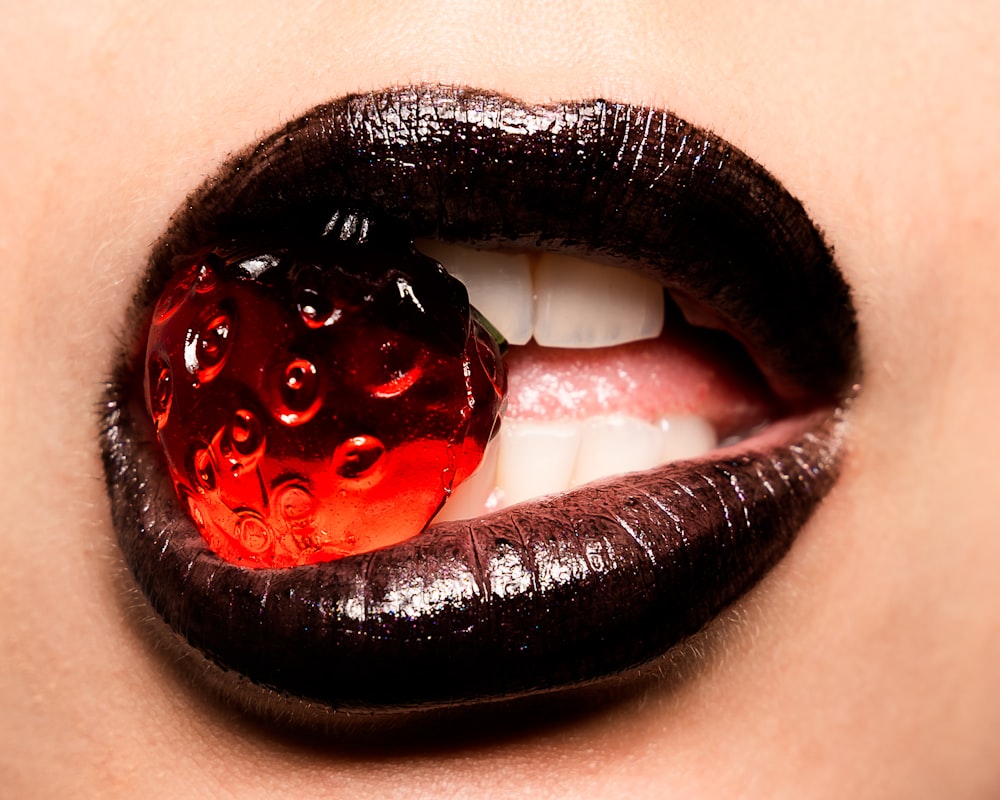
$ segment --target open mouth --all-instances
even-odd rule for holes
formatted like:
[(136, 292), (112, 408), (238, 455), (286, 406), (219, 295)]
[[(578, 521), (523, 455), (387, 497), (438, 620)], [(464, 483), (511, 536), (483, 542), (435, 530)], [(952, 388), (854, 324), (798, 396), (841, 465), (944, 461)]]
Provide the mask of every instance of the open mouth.
[[(177, 633), (219, 665), (284, 694), (344, 709), (440, 706), (489, 700), (580, 684), (642, 664), (699, 629), (753, 585), (781, 556), (835, 480), (842, 434), (841, 408), (858, 376), (857, 341), (848, 289), (805, 211), (765, 170), (727, 143), (665, 112), (600, 101), (540, 106), (464, 89), (419, 86), (356, 96), (318, 107), (226, 164), (185, 203), (156, 247), (129, 325), (128, 342), (147, 331), (154, 302), (187, 257), (221, 241), (298, 241), (328, 229), (331, 219), (357, 213), (409, 240), (432, 239), (515, 253), (554, 253), (627, 270), (663, 286), (674, 316), (723, 333), (744, 352), (763, 388), (733, 391), (752, 410), (745, 415), (718, 413), (689, 459), (664, 463), (665, 442), (648, 467), (591, 480), (608, 468), (586, 466), (578, 452), (557, 492), (531, 501), (492, 478), (466, 511), (446, 515), (409, 541), (328, 562), (280, 569), (250, 569), (227, 562), (212, 552), (173, 491), (142, 396), (142, 353), (127, 352), (117, 367), (105, 408), (102, 439), (114, 520), (125, 559), (152, 606)], [(616, 419), (664, 428), (656, 412), (643, 415), (615, 413)], [(510, 502), (489, 500), (499, 485)], [(573, 261), (569, 277), (587, 269)], [(706, 421), (694, 408), (685, 417)]]
[(690, 325), (659, 283), (636, 272), (559, 254), (482, 251), (435, 241), (417, 243), (469, 288), (470, 303), (500, 331), (510, 346), (504, 359), (509, 389), (500, 435), (489, 445), (479, 470), (451, 496), (435, 520), (472, 518), (537, 496), (565, 491), (604, 478), (705, 455), (723, 443), (732, 444), (784, 414), (784, 408), (727, 335)]

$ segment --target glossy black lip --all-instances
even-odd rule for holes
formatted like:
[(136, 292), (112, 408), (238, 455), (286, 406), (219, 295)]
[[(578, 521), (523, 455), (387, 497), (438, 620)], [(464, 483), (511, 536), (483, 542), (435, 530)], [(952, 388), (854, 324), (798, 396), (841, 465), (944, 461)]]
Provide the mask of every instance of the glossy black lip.
[[(128, 565), (154, 608), (176, 632), (223, 667), (286, 694), (345, 709), (441, 706), (507, 697), (586, 682), (643, 663), (694, 632), (750, 587), (779, 558), (836, 478), (842, 434), (839, 411), (790, 442), (732, 456), (662, 467), (505, 510), (477, 522), (441, 524), (398, 546), (321, 565), (284, 570), (250, 570), (225, 563), (210, 552), (178, 504), (152, 442), (130, 353), (119, 364), (106, 402), (102, 440), (114, 520)], [(175, 260), (213, 241), (252, 235), (291, 235), (323, 225), (335, 211), (353, 208), (403, 226), (412, 235), (575, 251), (645, 270), (675, 290), (704, 303), (737, 334), (783, 396), (829, 403), (844, 398), (858, 371), (855, 321), (847, 287), (803, 208), (763, 168), (720, 139), (665, 112), (599, 101), (533, 107), (505, 97), (449, 87), (417, 87), (353, 96), (313, 110), (229, 163), (189, 199), (154, 252), (130, 327), (133, 339)]]

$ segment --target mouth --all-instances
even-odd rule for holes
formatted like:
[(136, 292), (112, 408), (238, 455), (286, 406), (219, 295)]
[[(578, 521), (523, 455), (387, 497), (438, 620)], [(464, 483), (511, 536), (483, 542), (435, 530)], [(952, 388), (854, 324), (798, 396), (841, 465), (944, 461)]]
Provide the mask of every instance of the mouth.
[(648, 662), (698, 630), (753, 586), (783, 554), (836, 480), (843, 437), (843, 408), (859, 375), (855, 317), (847, 286), (801, 204), (758, 164), (723, 140), (664, 111), (601, 101), (538, 106), (466, 89), (420, 86), (352, 96), (316, 108), (230, 161), (187, 200), (157, 245), (127, 326), (126, 341), (135, 341), (149, 325), (152, 306), (185, 257), (219, 241), (292, 240), (322, 229), (344, 210), (380, 221), (412, 239), (437, 239), (483, 249), (559, 254), (628, 270), (660, 284), (683, 317), (723, 332), (744, 351), (765, 384), (779, 417), (756, 434), (698, 457), (608, 477), (469, 519), (439, 520), (411, 540), (338, 560), (284, 569), (249, 569), (226, 562), (210, 550), (174, 493), (142, 401), (142, 356), (131, 350), (121, 356), (103, 408), (102, 444), (114, 522), (127, 564), (152, 607), (176, 633), (218, 665), (278, 693), (339, 709), (423, 708), (484, 702), (588, 683)]

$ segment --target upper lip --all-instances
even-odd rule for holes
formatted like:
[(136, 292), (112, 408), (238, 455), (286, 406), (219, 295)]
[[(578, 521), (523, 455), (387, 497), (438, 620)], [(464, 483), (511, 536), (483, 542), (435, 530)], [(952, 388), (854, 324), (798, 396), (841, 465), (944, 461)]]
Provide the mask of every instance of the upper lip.
[[(836, 476), (838, 432), (833, 422), (769, 450), (665, 467), (506, 510), (481, 521), (441, 524), (395, 547), (318, 565), (287, 570), (245, 570), (210, 553), (172, 495), (137, 401), (135, 364), (129, 357), (118, 366), (106, 407), (103, 445), (115, 521), (128, 564), (156, 610), (196, 648), (260, 684), (339, 708), (440, 705), (506, 696), (584, 681), (640, 663), (697, 629), (748, 588), (781, 555)], [(741, 341), (779, 394), (799, 402), (831, 405), (845, 395), (858, 374), (855, 323), (847, 287), (802, 206), (759, 165), (720, 139), (666, 112), (601, 101), (533, 107), (505, 97), (450, 87), (416, 87), (355, 96), (318, 107), (231, 161), (189, 199), (153, 252), (150, 278), (131, 322), (133, 336), (179, 257), (218, 241), (268, 234), (291, 236), (349, 207), (400, 225), (411, 235), (566, 250), (643, 270), (705, 307)]]

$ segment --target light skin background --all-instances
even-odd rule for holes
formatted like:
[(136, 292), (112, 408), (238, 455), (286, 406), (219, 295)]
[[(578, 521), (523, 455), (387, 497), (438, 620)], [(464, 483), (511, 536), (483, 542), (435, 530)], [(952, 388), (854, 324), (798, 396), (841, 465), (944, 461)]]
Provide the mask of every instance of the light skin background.
[[(180, 2), (151, 6), (97, 1), (6, 8), (0, 35), (0, 537), (0, 787), (12, 797), (832, 797), (982, 798), (999, 796), (1000, 538), (996, 523), (1000, 325), (1000, 12), (988, 3), (809, 3), (597, 2), (332, 3)], [(784, 561), (740, 607), (700, 669), (555, 725), (526, 718), (520, 733), (423, 751), (358, 752), (274, 734), (192, 691), (133, 623), (141, 602), (124, 591), (98, 456), (95, 408), (137, 275), (169, 214), (223, 157), (312, 105), (345, 92), (420, 81), (459, 82), (539, 101), (596, 96), (660, 105), (735, 142), (779, 177), (825, 231), (856, 294), (867, 374), (852, 420), (850, 454), (840, 483)]]

